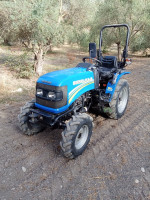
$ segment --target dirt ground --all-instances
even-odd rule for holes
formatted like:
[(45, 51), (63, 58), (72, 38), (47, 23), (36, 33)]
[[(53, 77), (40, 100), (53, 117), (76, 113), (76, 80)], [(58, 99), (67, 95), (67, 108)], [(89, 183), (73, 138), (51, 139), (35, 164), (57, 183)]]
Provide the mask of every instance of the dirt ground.
[(61, 130), (53, 130), (48, 128), (43, 132), (37, 135), (29, 137), (21, 134), (17, 124), (17, 116), (21, 107), (26, 101), (25, 96), (22, 102), (0, 103), (0, 199), (3, 200), (75, 200), (146, 200), (150, 199), (150, 59), (146, 58), (133, 58), (133, 64), (127, 68), (133, 73), (126, 76), (130, 85), (130, 99), (126, 113), (121, 119), (117, 120), (107, 119), (101, 116), (94, 115), (94, 122), (95, 126), (91, 140), (85, 152), (76, 159), (69, 161), (61, 155), (59, 144)]

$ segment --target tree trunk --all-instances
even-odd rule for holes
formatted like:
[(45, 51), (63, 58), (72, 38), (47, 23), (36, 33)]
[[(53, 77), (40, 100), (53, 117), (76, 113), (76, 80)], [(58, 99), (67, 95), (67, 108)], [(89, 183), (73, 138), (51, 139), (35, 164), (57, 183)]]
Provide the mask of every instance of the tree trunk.
[(34, 63), (34, 69), (36, 73), (40, 76), (42, 74), (43, 66), (44, 59), (43, 50), (41, 49), (40, 48), (36, 54), (35, 52)]
[(60, 0), (60, 4), (59, 15), (58, 22), (60, 25), (60, 21), (61, 22), (63, 17), (62, 16), (62, 3), (63, 5), (62, 0)]
[(9, 43), (9, 39), (4, 39), (4, 45), (11, 46), (10, 41)]
[(121, 61), (121, 45), (119, 41), (117, 44), (118, 56), (118, 61)]

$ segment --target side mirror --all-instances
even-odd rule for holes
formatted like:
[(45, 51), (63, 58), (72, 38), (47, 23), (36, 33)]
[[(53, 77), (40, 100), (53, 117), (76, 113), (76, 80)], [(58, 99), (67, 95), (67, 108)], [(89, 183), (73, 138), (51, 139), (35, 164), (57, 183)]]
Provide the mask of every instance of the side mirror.
[(96, 43), (89, 43), (89, 54), (91, 58), (96, 58), (97, 54)]

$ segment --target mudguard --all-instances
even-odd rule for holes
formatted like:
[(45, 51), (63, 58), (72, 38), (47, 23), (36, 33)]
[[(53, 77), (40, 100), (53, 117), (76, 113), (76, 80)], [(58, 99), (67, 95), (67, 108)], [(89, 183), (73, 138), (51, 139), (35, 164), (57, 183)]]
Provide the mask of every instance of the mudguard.
[(115, 91), (117, 85), (120, 79), (123, 75), (129, 74), (132, 72), (123, 72), (120, 74), (116, 73), (112, 82), (108, 82), (105, 93), (108, 94), (110, 94), (110, 97), (109, 102), (110, 102), (112, 98)]

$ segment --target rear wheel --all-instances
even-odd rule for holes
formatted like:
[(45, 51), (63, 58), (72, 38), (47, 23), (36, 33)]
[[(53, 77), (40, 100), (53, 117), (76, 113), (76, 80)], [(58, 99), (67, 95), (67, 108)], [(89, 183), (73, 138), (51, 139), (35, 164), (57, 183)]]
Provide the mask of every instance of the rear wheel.
[(33, 99), (32, 101), (28, 102), (22, 107), (19, 116), (18, 114), (19, 126), (20, 128), (23, 133), (27, 135), (33, 135), (38, 133), (39, 132), (40, 132), (45, 129), (45, 126), (42, 124), (38, 122), (34, 124), (29, 121), (31, 118), (28, 116), (31, 114), (31, 110), (29, 109), (34, 108), (35, 100)]
[(65, 157), (67, 157), (71, 159), (81, 155), (86, 148), (90, 140), (91, 135), (92, 133), (93, 125), (92, 121), (93, 121), (92, 117), (84, 113), (80, 114), (77, 115), (72, 117), (72, 119), (68, 122), (66, 123), (66, 127), (64, 131), (62, 133), (62, 140), (60, 143), (61, 147)]
[(111, 118), (117, 119), (121, 117), (124, 113), (127, 107), (128, 102), (129, 98), (129, 86), (127, 80), (123, 79), (120, 79), (118, 83), (112, 99), (111, 102), (110, 102), (108, 107), (104, 107), (103, 109), (104, 113), (105, 113)]

